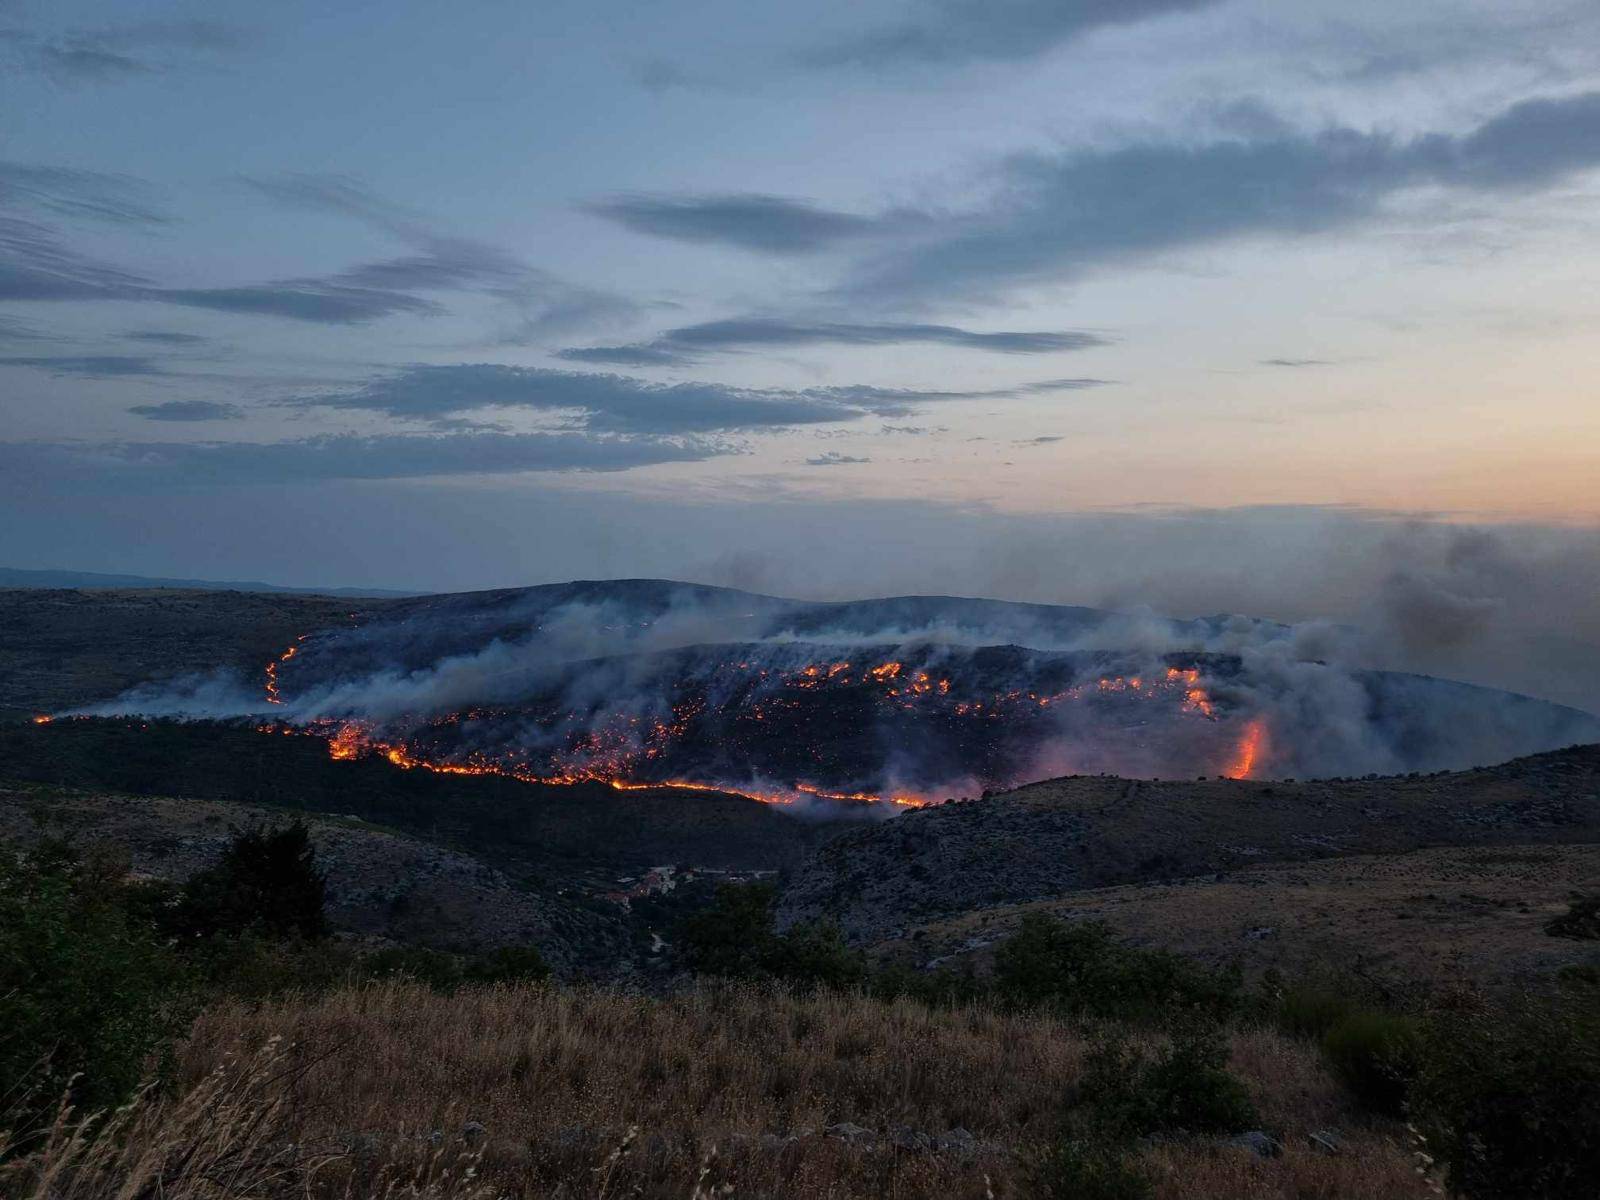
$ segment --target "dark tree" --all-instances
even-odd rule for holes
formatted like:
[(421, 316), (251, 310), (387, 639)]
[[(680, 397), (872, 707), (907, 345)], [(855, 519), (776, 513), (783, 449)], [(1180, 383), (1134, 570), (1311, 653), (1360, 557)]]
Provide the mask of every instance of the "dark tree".
[(204, 938), (250, 934), (274, 938), (320, 939), (328, 932), (324, 913), (325, 878), (317, 868), (308, 828), (298, 822), (276, 830), (266, 830), (259, 827), (237, 834), (216, 866), (196, 874), (187, 883), (172, 918), (176, 934)]

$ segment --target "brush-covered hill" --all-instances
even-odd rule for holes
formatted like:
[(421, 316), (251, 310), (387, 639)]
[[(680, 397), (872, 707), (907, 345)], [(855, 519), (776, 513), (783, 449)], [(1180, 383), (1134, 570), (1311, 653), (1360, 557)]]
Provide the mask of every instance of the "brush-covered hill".
[[(1428, 847), (1486, 847), (1530, 844), (1571, 845), (1600, 842), (1600, 746), (1590, 745), (1528, 757), (1489, 768), (1419, 776), (1290, 782), (1259, 782), (1213, 779), (1184, 782), (1072, 776), (1003, 793), (908, 813), (897, 820), (845, 832), (818, 850), (797, 872), (782, 896), (781, 920), (832, 918), (857, 942), (874, 943), (972, 912), (1126, 884), (1213, 878), (1271, 863), (1300, 863), (1337, 857), (1400, 853)], [(1271, 924), (1264, 911), (1257, 924)]]

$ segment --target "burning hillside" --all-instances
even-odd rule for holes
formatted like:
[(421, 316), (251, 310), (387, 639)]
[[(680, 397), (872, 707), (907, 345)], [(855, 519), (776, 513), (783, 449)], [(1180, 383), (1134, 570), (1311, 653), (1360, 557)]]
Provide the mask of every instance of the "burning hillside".
[(1585, 714), (1502, 693), (1424, 678), (1350, 669), (1302, 657), (1285, 627), (1226, 619), (1177, 623), (1067, 609), (926, 598), (810, 605), (711, 589), (634, 582), (434, 598), (392, 608), (366, 624), (302, 636), (267, 664), (252, 685), (214, 676), (179, 687), (141, 689), (94, 711), (218, 717), (266, 716), (267, 729), (325, 737), (335, 759), (381, 754), (400, 766), (556, 783), (605, 782), (620, 788), (669, 786), (742, 792), (764, 799), (890, 800), (909, 805), (1066, 774), (1112, 773), (1145, 777), (1275, 777), (1429, 770), (1512, 756), (1600, 735)]

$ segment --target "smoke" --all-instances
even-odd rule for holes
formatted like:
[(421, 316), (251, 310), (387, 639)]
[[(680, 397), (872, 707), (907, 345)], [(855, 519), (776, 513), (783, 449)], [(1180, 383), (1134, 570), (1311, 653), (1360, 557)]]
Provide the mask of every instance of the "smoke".
[(1480, 764), (1600, 736), (1600, 725), (1569, 709), (1479, 688), (1369, 669), (1375, 651), (1448, 653), (1480, 642), (1504, 615), (1491, 590), (1514, 587), (1516, 573), (1481, 539), (1444, 558), (1445, 574), (1415, 566), (1382, 588), (1384, 621), (1367, 629), (1320, 621), (1294, 626), (1235, 616), (1171, 619), (1153, 614), (927, 597), (811, 604), (697, 585), (626, 581), (423, 598), (394, 605), (361, 627), (312, 633), (272, 665), (270, 681), (217, 672), (133, 691), (89, 712), (197, 718), (263, 718), (345, 734), (407, 763), (499, 771), (529, 779), (691, 783), (784, 797), (818, 794), (943, 798), (1071, 772), (1171, 778), (1205, 774), (1307, 777), (1440, 769)]

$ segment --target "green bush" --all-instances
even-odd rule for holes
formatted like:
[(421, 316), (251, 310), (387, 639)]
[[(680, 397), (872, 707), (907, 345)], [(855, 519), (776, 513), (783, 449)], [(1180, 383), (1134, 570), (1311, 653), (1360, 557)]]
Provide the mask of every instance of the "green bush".
[(25, 859), (0, 846), (0, 1096), (23, 1129), (49, 1111), (70, 1087), (73, 1102), (87, 1111), (113, 1105), (125, 1098), (151, 1071), (168, 1041), (183, 1029), (192, 1010), (187, 973), (163, 944), (147, 915), (145, 897), (122, 881), (121, 869), (101, 871), (93, 860), (81, 861), (64, 847), (48, 846)]
[(1352, 1014), (1358, 1007), (1357, 997), (1350, 989), (1318, 982), (1298, 982), (1283, 988), (1270, 1013), (1274, 1023), (1285, 1032), (1293, 1036), (1320, 1042), (1329, 1032)]
[(1407, 1016), (1370, 1009), (1359, 1009), (1349, 1012), (1325, 1033), (1320, 1044), (1330, 1067), (1360, 1103), (1373, 1112), (1394, 1117), (1403, 1115), (1409, 1085), (1418, 1068), (1419, 1038), (1417, 1023)]
[(548, 964), (535, 947), (509, 947), (474, 956), (461, 956), (420, 947), (396, 947), (375, 952), (361, 959), (355, 970), (357, 977), (369, 979), (405, 978), (417, 981), (439, 992), (450, 993), (464, 986), (541, 981), (550, 976)]
[(169, 928), (181, 939), (255, 934), (271, 938), (299, 938), (310, 941), (326, 936), (324, 878), (317, 868), (307, 826), (299, 821), (271, 832), (259, 827), (236, 834), (217, 865), (190, 878), (169, 918)]
[(1219, 1020), (1237, 1010), (1241, 997), (1240, 980), (1236, 972), (1214, 972), (1169, 952), (1136, 949), (1117, 942), (1109, 928), (1101, 922), (1065, 922), (1040, 913), (1025, 916), (1017, 933), (1000, 944), (995, 954), (995, 985), (1000, 995), (1011, 1003), (1049, 1007), (1084, 1015), (1125, 1019), (1149, 1019), (1187, 1013)]
[(1133, 1165), (1126, 1149), (1103, 1140), (1066, 1137), (1055, 1146), (1040, 1165), (1038, 1181), (1041, 1193), (1056, 1200), (1147, 1200), (1154, 1195), (1152, 1182), (1146, 1174)]
[(1154, 1060), (1123, 1042), (1114, 1042), (1101, 1047), (1090, 1058), (1078, 1095), (1078, 1111), (1084, 1123), (1099, 1136), (1120, 1140), (1161, 1133), (1218, 1134), (1235, 1133), (1258, 1126), (1258, 1114), (1242, 1082), (1227, 1070), (1228, 1049), (1221, 1033), (1214, 1029), (1194, 1028), (1180, 1032)]
[(1543, 1200), (1593, 1200), (1600, 1175), (1600, 1007), (1589, 992), (1578, 990), (1435, 1014), (1427, 1025), (1421, 1047), (1420, 1067), (1412, 1092), (1415, 1118), (1427, 1134), (1436, 1156), (1446, 1160), (1451, 1188), (1469, 1200), (1502, 1200), (1507, 1197), (1539, 1197)]
[(711, 905), (681, 921), (677, 930), (678, 949), (684, 963), (696, 973), (755, 980), (774, 980), (839, 988), (858, 987), (868, 982), (869, 973), (864, 955), (848, 946), (839, 927), (829, 922), (801, 923), (781, 934), (775, 932), (775, 887), (765, 883), (720, 886)]

